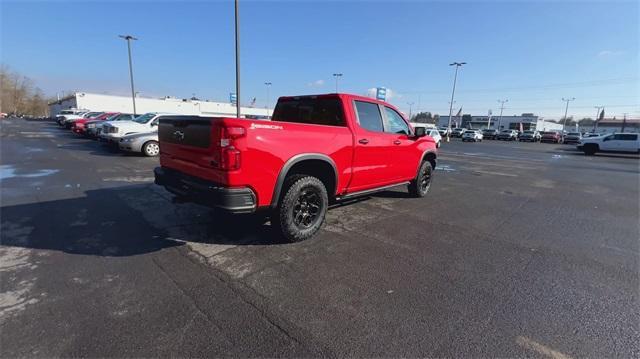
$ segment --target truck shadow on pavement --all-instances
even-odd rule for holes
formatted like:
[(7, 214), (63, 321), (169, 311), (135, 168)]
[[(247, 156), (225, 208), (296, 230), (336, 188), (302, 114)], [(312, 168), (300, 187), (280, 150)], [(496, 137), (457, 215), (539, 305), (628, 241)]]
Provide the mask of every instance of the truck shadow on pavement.
[[(260, 213), (244, 215), (227, 215), (205, 207), (192, 204), (180, 204), (172, 203), (170, 194), (162, 189), (150, 184), (138, 185), (125, 185), (120, 187), (92, 190), (81, 193), (73, 193), (74, 197), (48, 201), (3, 206), (0, 210), (2, 215), (0, 245), (62, 252), (71, 254), (113, 257), (140, 255), (190, 243), (239, 246), (246, 245), (290, 245), (271, 225), (267, 213)], [(340, 211), (340, 207), (355, 205), (374, 197), (393, 198), (406, 198), (408, 194), (401, 191), (389, 191), (332, 205), (328, 211)], [(50, 190), (50, 197), (68, 197), (70, 193), (62, 189)]]
[[(72, 254), (115, 257), (138, 255), (153, 252), (166, 248), (184, 245), (180, 242), (166, 239), (165, 231), (155, 228), (146, 221), (143, 214), (127, 204), (128, 197), (145, 195), (143, 186), (137, 185), (108, 189), (90, 190), (74, 198), (24, 204), (6, 205), (0, 209), (2, 215), (0, 239), (0, 245), (43, 250), (59, 251)], [(60, 197), (70, 195), (60, 190), (51, 190), (51, 195)]]

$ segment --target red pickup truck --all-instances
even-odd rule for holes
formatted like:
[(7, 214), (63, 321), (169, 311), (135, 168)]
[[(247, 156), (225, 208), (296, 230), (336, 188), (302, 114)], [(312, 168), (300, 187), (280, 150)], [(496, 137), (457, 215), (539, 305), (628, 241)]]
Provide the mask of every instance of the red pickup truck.
[(281, 97), (275, 107), (271, 121), (231, 118), (171, 115), (162, 116), (159, 122), (160, 166), (155, 169), (155, 183), (164, 187), (183, 201), (189, 201), (235, 213), (249, 213), (261, 210), (269, 210), (272, 226), (277, 227), (288, 241), (301, 241), (314, 235), (321, 226), (330, 203), (401, 185), (408, 185), (409, 192), (416, 197), (424, 197), (429, 190), (437, 155), (435, 142), (431, 137), (425, 136), (424, 128), (412, 128), (396, 108), (389, 104), (366, 97), (347, 94), (326, 94), (305, 96)]

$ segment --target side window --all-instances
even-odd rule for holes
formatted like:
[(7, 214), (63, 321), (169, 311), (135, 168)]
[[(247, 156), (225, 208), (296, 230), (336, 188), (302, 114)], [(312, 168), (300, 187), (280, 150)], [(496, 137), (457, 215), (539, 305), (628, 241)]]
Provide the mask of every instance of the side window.
[(361, 127), (370, 131), (383, 132), (382, 117), (379, 108), (377, 104), (368, 102), (360, 101), (354, 101), (356, 109), (358, 121)]
[(637, 134), (622, 134), (620, 139), (623, 140), (629, 141), (633, 141), (637, 140)]
[(612, 140), (624, 140), (624, 135), (620, 134), (616, 134), (612, 136), (609, 137), (613, 137), (608, 139)]
[(408, 125), (403, 119), (400, 114), (399, 114), (394, 110), (385, 106), (385, 111), (387, 119), (387, 124), (388, 124), (387, 128), (385, 132), (389, 132), (398, 134), (402, 134), (409, 135), (410, 131)]

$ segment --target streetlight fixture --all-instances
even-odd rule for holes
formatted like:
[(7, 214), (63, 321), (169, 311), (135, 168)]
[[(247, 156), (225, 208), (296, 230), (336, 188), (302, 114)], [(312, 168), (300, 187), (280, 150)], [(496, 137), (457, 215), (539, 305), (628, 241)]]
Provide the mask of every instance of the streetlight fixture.
[(562, 98), (562, 101), (566, 102), (565, 112), (564, 116), (563, 127), (563, 134), (565, 131), (566, 123), (568, 111), (569, 102), (573, 101), (576, 99), (574, 98), (566, 98), (568, 99)]
[(338, 93), (338, 79), (344, 75), (341, 73), (334, 73), (333, 76), (335, 77), (336, 89), (336, 93)]
[(134, 117), (137, 113), (136, 112), (136, 104), (135, 100), (136, 94), (134, 88), (134, 83), (132, 66), (131, 45), (131, 40), (138, 40), (137, 38), (131, 35), (119, 35), (119, 37), (124, 39), (127, 41), (128, 55), (129, 66), (130, 78), (131, 89), (133, 105), (133, 113)]
[(241, 117), (241, 108), (240, 79), (239, 42), (240, 41), (239, 34), (239, 4), (238, 0), (235, 0), (235, 54), (236, 76), (236, 109), (237, 107), (236, 115), (237, 119)]
[(466, 64), (466, 62), (454, 62), (448, 65), (451, 66), (455, 66), (455, 72), (453, 86), (451, 99), (450, 104), (449, 116), (448, 120), (447, 133), (446, 141), (449, 142), (450, 140), (451, 124), (452, 110), (456, 85), (457, 79), (458, 68)]
[(272, 84), (271, 82), (265, 82), (264, 85), (266, 85), (266, 94), (267, 92), (266, 104), (267, 116), (268, 114), (269, 109), (270, 95), (270, 88)]
[(504, 104), (510, 100), (506, 99), (504, 100), (497, 100), (501, 105), (499, 118), (498, 125), (498, 131), (502, 130), (501, 129), (501, 122), (504, 108)]

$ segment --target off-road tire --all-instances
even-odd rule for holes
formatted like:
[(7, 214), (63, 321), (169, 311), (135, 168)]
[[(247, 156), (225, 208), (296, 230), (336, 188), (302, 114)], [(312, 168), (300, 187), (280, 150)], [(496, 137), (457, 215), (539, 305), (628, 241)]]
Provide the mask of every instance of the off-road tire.
[[(290, 242), (299, 242), (311, 238), (322, 227), (329, 204), (327, 191), (325, 185), (316, 177), (305, 175), (295, 175), (288, 178), (285, 182), (283, 189), (284, 194), (281, 198), (278, 205), (273, 214), (271, 220), (272, 226), (281, 233), (286, 240)], [(319, 207), (317, 208), (313, 207), (309, 202), (304, 200), (305, 197), (310, 195), (318, 200), (313, 202)], [(309, 224), (304, 222), (312, 216)], [(307, 210), (309, 217), (305, 217), (305, 210)]]
[[(421, 164), (415, 179), (408, 184), (408, 191), (413, 197), (420, 198), (424, 197), (428, 192), (430, 188), (433, 177), (433, 167), (429, 161), (425, 160)], [(424, 175), (428, 175), (427, 181), (425, 186), (424, 179)]]

